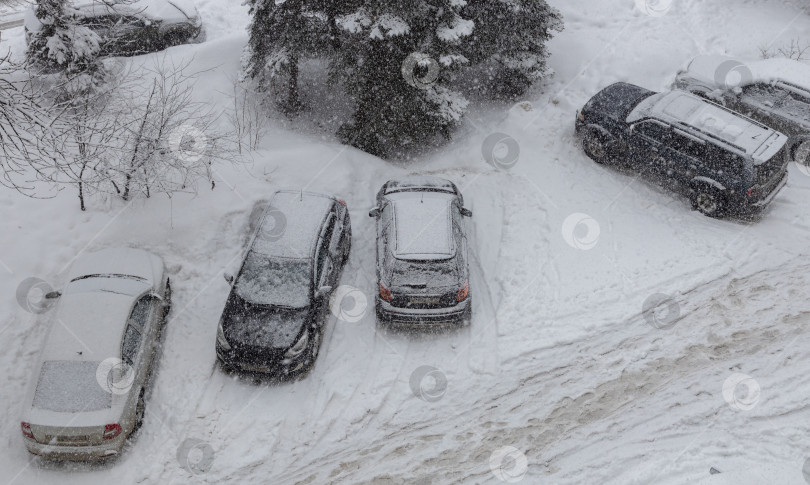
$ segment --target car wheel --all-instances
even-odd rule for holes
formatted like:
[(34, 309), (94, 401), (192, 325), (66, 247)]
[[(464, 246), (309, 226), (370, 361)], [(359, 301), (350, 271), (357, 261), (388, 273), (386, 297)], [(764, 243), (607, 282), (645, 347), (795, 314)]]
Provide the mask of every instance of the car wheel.
[(584, 135), (582, 143), (585, 153), (593, 160), (597, 163), (602, 164), (608, 162), (610, 158), (608, 150), (602, 136), (593, 130), (590, 130)]
[(144, 420), (145, 410), (144, 390), (142, 388), (136, 405), (135, 420), (133, 431), (134, 432), (141, 428)]
[(307, 358), (307, 363), (305, 366), (305, 372), (307, 372), (313, 368), (314, 366), (320, 351), (322, 339), (322, 329), (316, 329), (310, 331), (311, 339), (309, 354)]
[(166, 288), (164, 294), (164, 311), (163, 313), (164, 323), (171, 310), (171, 306), (172, 290), (170, 282), (170, 279), (167, 278), (166, 284)]
[(703, 188), (696, 189), (692, 199), (693, 208), (705, 215), (711, 217), (722, 217), (725, 211), (725, 200), (722, 194), (715, 189)]
[(801, 165), (810, 166), (810, 138), (808, 139), (801, 139), (797, 141), (794, 145), (791, 150), (791, 160)]

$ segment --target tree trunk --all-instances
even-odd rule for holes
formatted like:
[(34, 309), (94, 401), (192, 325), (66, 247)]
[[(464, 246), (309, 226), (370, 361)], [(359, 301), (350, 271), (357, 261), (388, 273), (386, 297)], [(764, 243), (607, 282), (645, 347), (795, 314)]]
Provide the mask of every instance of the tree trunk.
[(290, 57), (289, 71), (288, 88), (287, 111), (292, 114), (297, 113), (301, 108), (298, 89), (299, 63), (299, 57), (296, 55)]

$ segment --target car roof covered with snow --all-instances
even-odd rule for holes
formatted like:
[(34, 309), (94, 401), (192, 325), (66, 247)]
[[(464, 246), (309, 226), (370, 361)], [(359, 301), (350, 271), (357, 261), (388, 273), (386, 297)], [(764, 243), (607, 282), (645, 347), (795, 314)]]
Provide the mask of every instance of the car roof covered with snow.
[(741, 87), (752, 84), (763, 83), (770, 83), (780, 81), (810, 91), (810, 65), (794, 60), (782, 58), (776, 58), (748, 61), (721, 55), (702, 55), (694, 58), (689, 62), (684, 70), (690, 76), (714, 88), (723, 88), (727, 85), (737, 85)]
[(782, 145), (788, 140), (785, 136), (766, 126), (713, 103), (708, 102), (692, 94), (681, 91), (672, 91), (651, 96), (640, 103), (631, 113), (627, 121), (632, 122), (649, 117), (677, 126), (690, 127), (713, 136), (735, 147), (745, 154), (756, 155), (767, 141), (778, 142), (780, 138), (784, 138)]
[(297, 258), (304, 259), (313, 257), (312, 249), (320, 233), (324, 219), (336, 200), (328, 195), (305, 191), (283, 190), (274, 194), (265, 212), (252, 244), (251, 250), (270, 257), (291, 258)]
[(429, 176), (408, 176), (387, 181), (385, 194), (390, 194), (402, 191), (414, 191), (425, 190), (444, 191), (452, 193), (456, 193), (456, 186), (450, 181), (442, 178)]
[(399, 259), (412, 260), (430, 260), (447, 259), (453, 257), (456, 251), (452, 225), (451, 206), (455, 199), (454, 195), (441, 192), (432, 192), (402, 192), (393, 194), (387, 198), (393, 203), (393, 223), (395, 230), (394, 256)]

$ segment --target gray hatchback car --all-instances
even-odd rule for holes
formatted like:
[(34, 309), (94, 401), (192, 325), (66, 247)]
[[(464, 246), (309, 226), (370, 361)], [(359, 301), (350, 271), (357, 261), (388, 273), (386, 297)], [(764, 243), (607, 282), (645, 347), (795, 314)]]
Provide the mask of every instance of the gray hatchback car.
[(379, 321), (398, 324), (431, 326), (439, 324), (469, 321), (471, 314), (467, 241), (464, 218), (473, 216), (463, 205), (463, 198), (456, 185), (447, 180), (433, 177), (407, 177), (388, 181), (377, 194), (377, 205), (368, 214), (377, 219), (377, 276), (379, 292), (376, 298), (376, 310)]

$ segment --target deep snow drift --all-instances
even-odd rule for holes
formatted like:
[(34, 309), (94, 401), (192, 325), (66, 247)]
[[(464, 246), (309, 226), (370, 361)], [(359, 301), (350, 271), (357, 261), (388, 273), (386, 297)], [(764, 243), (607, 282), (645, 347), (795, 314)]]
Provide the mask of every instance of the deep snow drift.
[[(710, 466), (730, 472), (758, 465), (788, 470), (776, 483), (803, 484), (802, 467), (810, 452), (807, 398), (810, 338), (804, 330), (810, 318), (810, 263), (808, 259), (810, 171), (791, 166), (789, 184), (761, 219), (753, 223), (711, 220), (691, 211), (687, 201), (634, 176), (594, 164), (582, 152), (573, 133), (575, 111), (599, 89), (615, 81), (627, 81), (655, 90), (666, 90), (685, 61), (704, 52), (756, 59), (760, 47), (785, 43), (810, 31), (810, 17), (796, 2), (699, 0), (661, 1), (668, 9), (640, 10), (632, 0), (550, 0), (564, 14), (567, 28), (550, 43), (555, 77), (532, 92), (524, 105), (491, 104), (470, 114), (449, 145), (410, 162), (385, 162), (337, 143), (330, 134), (273, 117), (261, 147), (244, 166), (218, 166), (216, 190), (202, 189), (198, 196), (121, 203), (93, 200), (87, 213), (79, 213), (75, 194), (63, 192), (54, 200), (34, 200), (0, 190), (3, 216), (0, 299), (0, 365), (6, 376), (0, 395), (6, 418), (0, 421), (0, 474), (6, 483), (380, 483), (549, 483), (684, 484), (707, 477)], [(14, 298), (18, 283), (35, 275), (57, 287), (65, 282), (65, 269), (81, 250), (114, 245), (136, 246), (163, 255), (172, 274), (174, 301), (144, 426), (120, 459), (106, 466), (66, 466), (32, 461), (20, 441), (19, 411), (48, 317), (25, 312)], [(239, 260), (252, 207), (278, 187), (334, 192), (349, 203), (354, 234), (352, 254), (341, 284), (360, 290), (344, 303), (345, 313), (328, 323), (322, 352), (312, 373), (300, 382), (276, 385), (226, 377), (215, 365), (214, 339), (228, 287), (221, 275)], [(439, 175), (457, 182), (475, 216), (469, 221), (474, 315), (471, 327), (438, 335), (408, 335), (376, 328), (374, 314), (374, 224), (367, 216), (377, 189), (387, 178), (408, 173)], [(169, 49), (168, 56), (191, 60), (202, 72), (196, 97), (226, 107), (246, 39), (247, 11), (238, 1), (200, 0), (199, 7), (208, 34), (206, 43)], [(515, 139), (520, 155), (509, 171), (486, 163), (482, 151), (499, 132)], [(20, 55), (24, 46), (22, 28), (3, 32), (1, 47)], [(658, 300), (671, 311), (652, 318), (642, 310)], [(159, 54), (131, 59), (133, 63), (151, 63)]]

